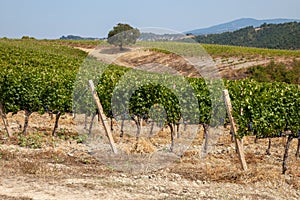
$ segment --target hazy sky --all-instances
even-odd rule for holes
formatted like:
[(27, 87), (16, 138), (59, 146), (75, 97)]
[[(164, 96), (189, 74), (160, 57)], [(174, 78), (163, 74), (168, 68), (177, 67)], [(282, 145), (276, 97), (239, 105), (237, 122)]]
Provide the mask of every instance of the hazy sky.
[(18, 38), (27, 35), (38, 38), (58, 38), (63, 35), (67, 35), (71, 34), (75, 35), (97, 37), (106, 37), (107, 33), (113, 26), (119, 22), (128, 23), (135, 27), (159, 27), (166, 28), (181, 32), (199, 28), (207, 27), (240, 18), (247, 17), (260, 19), (279, 18), (285, 18), (300, 19), (300, 0), (209, 0), (205, 1), (199, 0), (0, 0), (0, 37)]

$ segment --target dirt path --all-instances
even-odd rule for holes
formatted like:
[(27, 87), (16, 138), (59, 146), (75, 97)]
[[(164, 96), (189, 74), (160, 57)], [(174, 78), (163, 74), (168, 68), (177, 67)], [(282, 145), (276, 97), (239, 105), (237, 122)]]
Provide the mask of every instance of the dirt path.
[(93, 200), (106, 199), (110, 200), (127, 199), (284, 199), (295, 200), (299, 199), (299, 192), (292, 189), (285, 185), (281, 185), (275, 186), (271, 184), (254, 184), (242, 185), (226, 183), (208, 183), (200, 181), (190, 181), (182, 178), (178, 175), (169, 173), (164, 176), (158, 175), (144, 175), (132, 177), (128, 177), (124, 174), (104, 177), (78, 178), (74, 178), (55, 180), (48, 179), (46, 180), (20, 176), (12, 177), (0, 180), (0, 194), (12, 197), (25, 197), (33, 199), (42, 200), (71, 199), (84, 200), (88, 199)]

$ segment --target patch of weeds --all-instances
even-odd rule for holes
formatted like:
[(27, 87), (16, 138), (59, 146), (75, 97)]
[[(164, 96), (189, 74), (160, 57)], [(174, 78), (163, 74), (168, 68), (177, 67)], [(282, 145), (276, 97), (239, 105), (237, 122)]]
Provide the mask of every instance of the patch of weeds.
[(148, 49), (149, 51), (161, 53), (165, 54), (169, 55), (167, 54), (171, 54), (173, 53), (169, 51), (164, 49), (155, 48), (152, 48)]
[(22, 147), (26, 147), (35, 149), (40, 148), (41, 148), (45, 140), (45, 135), (42, 133), (34, 133), (26, 135), (25, 135), (21, 133), (19, 134), (18, 135), (18, 145)]
[(56, 134), (57, 137), (63, 140), (68, 140), (68, 136), (69, 134), (64, 130), (66, 129), (61, 129), (57, 131)]
[(76, 133), (68, 132), (63, 129), (58, 132), (57, 133), (57, 137), (58, 137), (63, 140), (74, 140), (78, 143), (83, 143), (88, 139), (88, 135), (86, 134), (80, 134)]
[(83, 143), (87, 141), (88, 137), (88, 135), (86, 134), (80, 134), (79, 136), (78, 134), (77, 140), (76, 138), (77, 143)]

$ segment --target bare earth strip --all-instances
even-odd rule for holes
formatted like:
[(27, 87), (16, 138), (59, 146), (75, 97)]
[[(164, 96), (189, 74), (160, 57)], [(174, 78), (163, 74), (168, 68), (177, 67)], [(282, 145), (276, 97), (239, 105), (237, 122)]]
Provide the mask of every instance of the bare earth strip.
[[(187, 60), (179, 55), (170, 54), (170, 55), (162, 53), (144, 50), (138, 47), (133, 47), (129, 48), (124, 51), (120, 51), (116, 48), (100, 46), (94, 49), (80, 48), (79, 46), (78, 49), (82, 50), (88, 53), (92, 56), (105, 63), (110, 63), (131, 68), (153, 71), (160, 73), (161, 72), (166, 72), (166, 68), (173, 69), (173, 73), (172, 71), (171, 74), (178, 74), (191, 77), (197, 77), (201, 76), (194, 67), (189, 64), (188, 60)], [(250, 67), (261, 65), (262, 66), (266, 66), (272, 61), (278, 63), (282, 63), (289, 64), (296, 58), (290, 57), (266, 57), (258, 56), (246, 58), (240, 57), (230, 57), (226, 58), (218, 57), (210, 58), (208, 54), (202, 61), (204, 66), (208, 66), (212, 65), (216, 66), (219, 71), (220, 75), (225, 78), (243, 78), (244, 76), (241, 70), (244, 70)], [(147, 64), (151, 64), (151, 67), (147, 66)], [(213, 63), (210, 61), (213, 60)]]
[(285, 186), (275, 187), (271, 184), (240, 185), (227, 183), (204, 183), (200, 181), (192, 181), (186, 180), (172, 174), (166, 174), (167, 177), (155, 176), (151, 179), (146, 175), (133, 177), (119, 176), (118, 175), (112, 176), (92, 178), (76, 178), (57, 180), (46, 180), (19, 176), (7, 178), (1, 181), (0, 190), (0, 194), (15, 197), (25, 197), (33, 199), (45, 200), (56, 199), (75, 199), (82, 200), (89, 199), (93, 200), (100, 199), (172, 199), (258, 199), (299, 199), (299, 192)]

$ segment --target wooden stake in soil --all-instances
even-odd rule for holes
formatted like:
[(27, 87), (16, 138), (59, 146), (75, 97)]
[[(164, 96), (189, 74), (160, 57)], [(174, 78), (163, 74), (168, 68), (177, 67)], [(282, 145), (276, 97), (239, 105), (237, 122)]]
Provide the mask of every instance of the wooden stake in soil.
[(271, 145), (272, 141), (271, 143), (271, 138), (269, 138), (268, 147), (266, 151), (267, 156), (268, 155), (271, 155), (270, 148), (271, 150)]
[(25, 110), (25, 117), (23, 131), (22, 132), (23, 134), (27, 134), (27, 130), (29, 122), (30, 114), (31, 116), (32, 112), (28, 110)]
[(203, 153), (206, 154), (207, 154), (208, 146), (208, 140), (209, 130), (209, 126), (210, 125), (206, 124), (201, 125), (203, 126), (204, 132), (204, 144)]
[(298, 159), (298, 158), (300, 154), (299, 155), (300, 149), (300, 135), (298, 138), (298, 143), (296, 153), (295, 155), (297, 159)]
[(0, 113), (4, 126), (7, 133), (8, 137), (12, 137), (12, 132), (8, 124), (6, 116), (3, 111), (3, 106), (1, 102), (0, 104)]
[(94, 100), (97, 106), (97, 108), (99, 112), (99, 116), (102, 123), (104, 127), (105, 132), (108, 139), (113, 153), (117, 154), (117, 149), (115, 145), (115, 143), (109, 128), (108, 128), (109, 126), (105, 120), (104, 122), (105, 117), (101, 103), (94, 86), (94, 84), (92, 80), (89, 80), (89, 84), (91, 89)]
[(282, 169), (282, 174), (286, 174), (285, 173), (287, 170), (287, 162), (289, 154), (289, 148), (291, 143), (293, 139), (293, 135), (291, 134), (287, 136), (289, 137), (288, 138), (286, 144), (283, 158)]
[(52, 136), (56, 136), (56, 132), (58, 127), (58, 123), (61, 115), (61, 113), (59, 110), (56, 114), (55, 120), (55, 124), (52, 132)]
[(238, 154), (241, 164), (243, 170), (247, 170), (248, 169), (247, 164), (246, 162), (244, 153), (242, 140), (237, 138), (237, 128), (232, 115), (232, 108), (231, 101), (229, 95), (228, 90), (223, 90), (223, 94), (226, 107), (226, 108), (231, 125), (233, 133), (235, 137), (234, 137), (237, 149)]
[(96, 117), (97, 113), (93, 113), (92, 116), (90, 123), (89, 130), (89, 135), (91, 135), (93, 126), (94, 118)]

